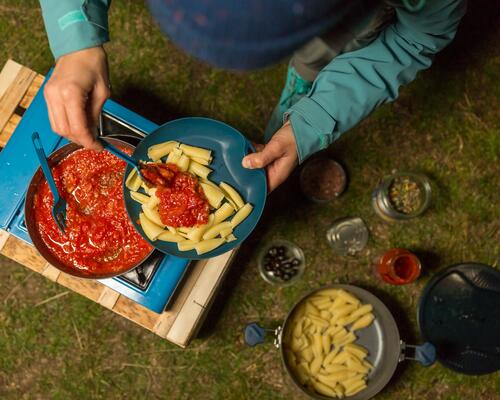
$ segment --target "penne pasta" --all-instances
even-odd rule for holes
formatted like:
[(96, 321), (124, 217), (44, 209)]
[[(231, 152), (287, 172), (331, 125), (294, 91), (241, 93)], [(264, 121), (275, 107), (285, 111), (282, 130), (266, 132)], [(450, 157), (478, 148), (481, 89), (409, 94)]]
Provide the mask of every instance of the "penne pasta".
[(191, 160), (196, 162), (202, 165), (209, 165), (212, 160), (212, 157), (211, 157), (207, 160), (202, 158), (196, 157), (190, 157)]
[(221, 188), (227, 195), (236, 205), (238, 210), (239, 209), (245, 205), (245, 204), (239, 193), (232, 187), (224, 182), (221, 182), (219, 185)]
[(144, 232), (148, 238), (152, 241), (156, 241), (158, 236), (165, 231), (164, 230), (161, 226), (156, 225), (155, 223), (148, 219), (144, 213), (140, 213), (139, 218), (141, 226), (144, 231)]
[(186, 155), (192, 158), (194, 157), (203, 159), (208, 161), (211, 157), (211, 152), (210, 150), (198, 147), (185, 144), (181, 144), (179, 147)]
[(205, 183), (201, 182), (200, 185), (201, 186), (208, 201), (211, 207), (218, 209), (220, 206), (223, 199), (224, 199), (224, 195), (221, 190), (220, 190), (216, 187), (209, 185)]
[(132, 199), (142, 204), (146, 204), (150, 199), (150, 197), (146, 195), (136, 191), (130, 191), (130, 195)]
[(352, 331), (365, 328), (369, 326), (372, 322), (374, 319), (374, 315), (371, 313), (367, 314), (366, 314), (355, 322), (353, 324), (351, 328)]
[(173, 149), (178, 147), (179, 143), (175, 141), (169, 141), (163, 143), (157, 144), (149, 147), (148, 150), (148, 157), (154, 161), (157, 161), (163, 157), (169, 154)]
[(129, 174), (126, 180), (125, 184), (128, 189), (132, 191), (138, 191), (141, 186), (143, 183), (135, 168), (133, 168), (131, 172)]
[(145, 204), (142, 207), (143, 212), (146, 216), (146, 217), (157, 225), (163, 228), (165, 228), (165, 226), (162, 222), (159, 213), (156, 209), (150, 208)]
[(253, 210), (253, 206), (251, 204), (247, 203), (242, 207), (241, 207), (231, 220), (231, 224), (234, 229), (237, 225), (238, 225), (244, 220), (245, 220), (252, 211)]
[(225, 242), (225, 240), (221, 238), (216, 238), (212, 239), (206, 240), (200, 242), (196, 244), (195, 249), (198, 255), (201, 255), (214, 249), (218, 247)]
[(204, 179), (207, 179), (209, 174), (213, 171), (209, 168), (194, 161), (191, 161), (189, 166), (188, 171)]
[(198, 243), (201, 239), (205, 231), (211, 227), (213, 223), (214, 218), (213, 214), (210, 214), (209, 219), (207, 224), (198, 227), (191, 230), (187, 235), (188, 239), (193, 241)]
[(166, 163), (169, 163), (176, 164), (176, 166), (180, 158), (182, 153), (176, 152), (177, 151), (173, 151), (171, 152), (170, 152), (166, 160)]
[(182, 236), (175, 234), (171, 233), (171, 232), (167, 230), (165, 231), (159, 235), (157, 239), (159, 240), (176, 243), (184, 241), (184, 239)]
[(191, 240), (184, 240), (177, 243), (177, 244), (179, 251), (189, 251), (194, 249), (197, 243)]
[(232, 227), (230, 222), (223, 222), (209, 228), (203, 235), (203, 240), (213, 239), (214, 238), (219, 235), (222, 230), (225, 230)]
[(229, 243), (229, 242), (236, 241), (237, 239), (237, 237), (233, 234), (229, 234), (225, 239), (225, 241)]
[(214, 216), (214, 224), (217, 224), (226, 220), (234, 211), (234, 208), (227, 202), (223, 204), (215, 211)]
[(220, 231), (220, 236), (221, 238), (225, 238), (232, 234), (233, 231), (232, 228), (226, 228), (228, 229), (224, 229)]
[(184, 172), (187, 171), (190, 163), (190, 159), (184, 154), (182, 154), (179, 158), (177, 162), (178, 163), (176, 163), (180, 170)]

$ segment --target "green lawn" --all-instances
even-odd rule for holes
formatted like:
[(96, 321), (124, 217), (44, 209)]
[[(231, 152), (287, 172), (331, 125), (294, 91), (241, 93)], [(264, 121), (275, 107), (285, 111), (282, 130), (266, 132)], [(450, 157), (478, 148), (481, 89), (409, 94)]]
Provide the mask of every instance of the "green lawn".
[[(248, 321), (260, 320), (271, 326), (278, 325), (294, 301), (306, 291), (331, 282), (353, 283), (371, 289), (385, 300), (395, 315), (406, 341), (419, 342), (415, 313), (419, 294), (432, 274), (450, 264), (472, 260), (496, 265), (499, 257), (499, 229), (500, 69), (498, 11), (493, 4), (485, 0), (470, 3), (470, 11), (454, 44), (436, 59), (435, 65), (402, 91), (399, 101), (382, 107), (334, 145), (328, 152), (346, 166), (350, 179), (348, 191), (335, 202), (319, 207), (300, 198), (295, 175), (269, 199), (269, 207), (255, 234), (245, 244), (202, 335), (184, 351), (103, 308), (73, 293), (37, 307), (38, 303), (66, 290), (0, 256), (0, 399), (284, 399), (299, 398), (282, 372), (279, 355), (271, 343), (251, 349), (242, 344), (242, 329)], [(108, 46), (114, 99), (159, 123), (183, 115), (202, 115), (221, 119), (237, 127), (251, 139), (258, 140), (282, 86), (287, 63), (245, 75), (215, 70), (181, 53), (166, 40), (151, 20), (142, 2), (114, 0), (110, 17), (113, 40)], [(376, 399), (427, 399), (431, 400), (500, 399), (500, 373), (481, 377), (461, 376), (437, 364), (428, 369), (409, 362), (402, 364), (395, 378)], [(0, 0), (0, 67), (9, 57), (44, 74), (53, 62), (48, 46), (37, 1)], [(436, 195), (431, 210), (421, 218), (405, 224), (386, 224), (374, 215), (370, 205), (370, 194), (379, 179), (394, 170), (413, 170), (427, 173), (435, 183)], [(262, 244), (271, 238), (287, 238), (303, 247), (308, 264), (302, 281), (282, 290), (268, 285), (258, 276), (255, 255)], [(374, 256), (393, 246), (403, 246), (420, 254), (424, 263), (424, 275), (416, 284), (393, 288), (378, 281), (371, 272), (371, 263)], [(365, 251), (356, 258), (339, 257), (331, 252), (324, 236), (327, 228), (335, 218), (352, 215), (362, 216), (370, 228), (371, 240)]]

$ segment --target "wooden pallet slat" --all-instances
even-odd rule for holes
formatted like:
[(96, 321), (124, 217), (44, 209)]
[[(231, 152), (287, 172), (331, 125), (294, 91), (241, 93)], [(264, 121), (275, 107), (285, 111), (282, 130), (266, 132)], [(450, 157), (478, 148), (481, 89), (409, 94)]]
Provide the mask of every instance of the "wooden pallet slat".
[(20, 103), (37, 74), (28, 68), (21, 66), (20, 70), (17, 66), (11, 64), (15, 62), (9, 60), (0, 75), (0, 80), (5, 80), (6, 83), (2, 84), (0, 88), (3, 92), (0, 96), (0, 131), (2, 131), (10, 118)]

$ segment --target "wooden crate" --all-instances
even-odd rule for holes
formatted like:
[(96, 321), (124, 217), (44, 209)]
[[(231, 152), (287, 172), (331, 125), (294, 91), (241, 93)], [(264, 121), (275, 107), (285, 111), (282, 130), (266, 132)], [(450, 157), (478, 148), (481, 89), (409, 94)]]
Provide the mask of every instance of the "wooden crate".
[[(179, 346), (186, 347), (199, 329), (221, 284), (236, 251), (234, 250), (210, 259), (197, 261), (189, 266), (181, 287), (177, 289), (174, 300), (169, 308), (160, 315), (136, 303), (124, 296), (96, 281), (80, 279), (63, 273), (45, 261), (35, 248), (5, 231), (0, 230), (0, 254), (10, 258), (53, 281), (94, 301)], [(28, 107), (43, 83), (45, 77), (9, 59), (0, 73), (0, 147), (5, 147), (20, 120), (24, 111)]]

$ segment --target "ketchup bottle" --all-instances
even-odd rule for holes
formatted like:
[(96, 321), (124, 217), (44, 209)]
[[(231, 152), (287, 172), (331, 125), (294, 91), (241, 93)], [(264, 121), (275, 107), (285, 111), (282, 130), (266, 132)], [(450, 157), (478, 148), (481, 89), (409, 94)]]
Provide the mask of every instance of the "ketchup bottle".
[(376, 263), (375, 268), (381, 279), (388, 283), (396, 285), (402, 285), (410, 283), (414, 281), (419, 277), (421, 270), (421, 264), (418, 258), (408, 250), (396, 248), (388, 251), (379, 258)]

